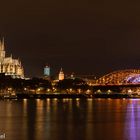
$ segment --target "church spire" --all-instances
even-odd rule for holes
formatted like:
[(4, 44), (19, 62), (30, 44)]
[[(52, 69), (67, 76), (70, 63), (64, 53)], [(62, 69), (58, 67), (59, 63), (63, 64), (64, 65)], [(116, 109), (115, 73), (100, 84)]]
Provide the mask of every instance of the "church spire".
[(62, 68), (61, 67), (59, 74), (58, 78), (59, 76), (59, 80), (64, 80), (64, 73)]
[(0, 50), (2, 50), (2, 41), (0, 39)]
[(63, 72), (63, 70), (61, 66), (60, 72)]
[(1, 42), (2, 46), (2, 50), (4, 51), (5, 47), (4, 40), (4, 36), (2, 39), (2, 44)]

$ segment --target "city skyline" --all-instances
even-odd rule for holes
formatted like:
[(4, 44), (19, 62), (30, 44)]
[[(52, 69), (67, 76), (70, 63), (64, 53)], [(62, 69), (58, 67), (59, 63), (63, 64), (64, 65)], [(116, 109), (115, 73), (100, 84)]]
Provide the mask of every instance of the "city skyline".
[(13, 140), (106, 140), (140, 140), (140, 135), (139, 131), (140, 125), (140, 13), (140, 1), (116, 0), (118, 1), (108, 0), (104, 1), (96, 0), (9, 0), (3, 0), (0, 4), (0, 96), (0, 139)]
[(22, 1), (10, 1), (8, 4), (4, 1), (1, 2), (0, 16), (2, 20), (0, 24), (0, 35), (5, 37), (5, 42), (8, 53), (12, 52), (15, 56), (19, 56), (22, 61), (25, 68), (25, 74), (28, 76), (43, 76), (43, 68), (48, 62), (56, 74), (61, 67), (62, 67), (66, 73), (74, 72), (82, 74), (89, 73), (101, 76), (112, 71), (123, 69), (130, 69), (128, 68), (136, 69), (140, 68), (140, 60), (139, 55), (140, 47), (140, 31), (139, 27), (140, 17), (138, 14), (140, 10), (137, 3), (134, 3), (118, 1), (114, 4), (109, 0), (105, 3), (96, 1), (75, 1), (73, 0), (69, 2), (58, 1), (47, 1), (43, 0), (30, 2), (26, 0)]

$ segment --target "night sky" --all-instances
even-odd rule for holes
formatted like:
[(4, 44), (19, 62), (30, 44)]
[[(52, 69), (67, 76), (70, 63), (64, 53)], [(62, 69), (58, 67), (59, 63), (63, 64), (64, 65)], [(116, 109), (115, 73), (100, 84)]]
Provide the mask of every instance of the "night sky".
[(102, 75), (115, 70), (133, 68), (140, 68), (140, 3), (119, 0), (118, 1), (108, 0), (104, 1), (96, 0), (63, 0), (33, 0), (4, 0), (0, 2), (0, 36), (5, 38), (6, 49), (9, 55), (12, 53), (15, 58), (20, 58), (24, 66), (26, 76), (39, 76), (43, 75), (43, 68), (45, 64), (50, 64), (53, 70), (53, 74), (58, 72), (62, 66), (65, 73), (69, 73), (73, 72), (81, 74), (89, 74)]

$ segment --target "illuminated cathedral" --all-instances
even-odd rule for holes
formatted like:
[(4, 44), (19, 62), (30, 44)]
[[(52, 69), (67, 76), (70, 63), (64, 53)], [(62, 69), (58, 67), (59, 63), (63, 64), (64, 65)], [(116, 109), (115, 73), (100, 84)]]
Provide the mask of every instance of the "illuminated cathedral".
[(4, 39), (2, 39), (2, 42), (0, 39), (0, 73), (4, 73), (6, 75), (12, 76), (12, 78), (24, 78), (24, 70), (21, 64), (21, 61), (17, 60), (19, 59), (14, 59), (13, 60), (12, 55), (10, 57), (6, 57), (5, 47), (4, 43)]

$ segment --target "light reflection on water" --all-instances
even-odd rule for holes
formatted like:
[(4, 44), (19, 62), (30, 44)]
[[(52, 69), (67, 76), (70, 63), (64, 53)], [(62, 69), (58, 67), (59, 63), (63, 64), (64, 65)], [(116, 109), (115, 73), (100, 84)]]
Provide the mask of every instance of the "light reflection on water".
[(103, 139), (112, 140), (139, 140), (140, 138), (139, 129), (140, 131), (140, 100), (118, 99), (53, 99), (39, 100), (41, 99), (33, 100), (27, 100), (23, 99), (25, 100), (0, 101), (0, 132), (5, 133), (8, 140), (16, 140), (14, 139), (22, 140), (26, 140), (30, 139), (35, 140), (57, 140), (61, 139), (66, 140), (105, 140)]
[(140, 139), (140, 133), (139, 135), (140, 125), (140, 100), (136, 99), (132, 100), (131, 101), (127, 106), (126, 121), (125, 125), (126, 123), (125, 133), (125, 137), (127, 137), (127, 139), (136, 140)]

